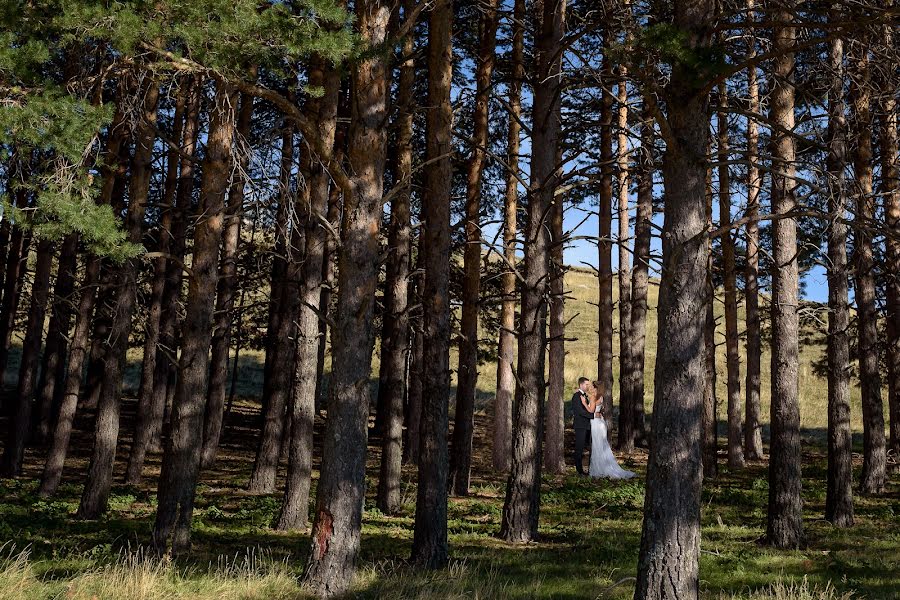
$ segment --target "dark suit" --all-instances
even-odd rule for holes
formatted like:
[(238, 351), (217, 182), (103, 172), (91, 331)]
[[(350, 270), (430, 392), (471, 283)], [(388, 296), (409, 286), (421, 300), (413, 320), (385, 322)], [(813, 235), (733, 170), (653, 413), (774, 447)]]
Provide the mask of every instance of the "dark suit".
[(575, 448), (574, 461), (577, 473), (584, 473), (583, 466), (583, 456), (585, 447), (589, 444), (591, 420), (593, 419), (593, 414), (586, 409), (582, 403), (582, 397), (586, 401), (588, 400), (586, 394), (580, 390), (574, 393), (571, 401), (574, 420)]

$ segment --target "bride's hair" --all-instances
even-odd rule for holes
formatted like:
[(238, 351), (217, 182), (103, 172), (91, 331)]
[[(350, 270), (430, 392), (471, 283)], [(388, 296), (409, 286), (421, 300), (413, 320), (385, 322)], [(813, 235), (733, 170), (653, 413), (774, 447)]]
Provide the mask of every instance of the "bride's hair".
[(605, 387), (602, 381), (598, 380), (592, 381), (594, 388), (594, 393), (593, 400), (598, 401), (601, 397), (603, 398), (599, 403), (599, 408), (601, 413), (605, 415), (605, 395)]

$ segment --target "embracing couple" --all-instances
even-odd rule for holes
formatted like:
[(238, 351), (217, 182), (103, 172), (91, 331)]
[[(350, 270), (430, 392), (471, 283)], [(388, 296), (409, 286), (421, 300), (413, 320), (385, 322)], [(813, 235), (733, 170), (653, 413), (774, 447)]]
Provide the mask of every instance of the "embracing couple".
[(593, 382), (582, 376), (578, 381), (578, 388), (571, 399), (574, 418), (575, 444), (575, 466), (579, 475), (585, 476), (582, 463), (584, 450), (590, 435), (590, 460), (589, 475), (594, 478), (628, 479), (634, 477), (635, 473), (621, 468), (618, 464), (607, 439), (607, 428), (604, 407), (604, 398), (600, 382)]

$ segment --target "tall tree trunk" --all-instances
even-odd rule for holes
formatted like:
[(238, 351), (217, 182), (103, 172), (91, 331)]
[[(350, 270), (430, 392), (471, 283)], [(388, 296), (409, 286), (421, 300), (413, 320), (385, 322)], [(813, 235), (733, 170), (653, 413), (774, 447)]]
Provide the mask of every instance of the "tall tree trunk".
[(565, 303), (564, 224), (563, 196), (554, 196), (549, 217), (550, 241), (549, 304), (548, 398), (546, 404), (544, 450), (544, 465), (548, 473), (557, 474), (564, 471), (564, 424), (565, 391)]
[(34, 275), (30, 292), (31, 301), (21, 355), (15, 412), (9, 423), (9, 434), (3, 456), (2, 473), (3, 477), (17, 477), (21, 474), (24, 457), (25, 446), (32, 432), (32, 416), (43, 335), (43, 328), (50, 288), (51, 270), (53, 259), (53, 243), (47, 240), (40, 240), (36, 249), (36, 259)]
[(215, 462), (221, 434), (225, 408), (226, 384), (228, 377), (228, 356), (231, 338), (232, 320), (238, 281), (237, 274), (237, 256), (240, 239), (241, 222), (243, 218), (244, 189), (247, 183), (246, 172), (249, 166), (251, 150), (248, 139), (252, 122), (254, 97), (242, 94), (237, 121), (236, 135), (240, 150), (237, 160), (238, 169), (229, 189), (226, 207), (226, 219), (220, 261), (212, 342), (208, 397), (204, 429), (201, 468), (210, 468)]
[(796, 30), (791, 24), (793, 0), (789, 0), (772, 16), (776, 22), (773, 33), (774, 68), (770, 88), (770, 119), (775, 125), (772, 134), (772, 214), (778, 217), (772, 224), (772, 301), (771, 410), (770, 415), (771, 431), (767, 533), (768, 543), (779, 548), (796, 548), (801, 544), (803, 535), (801, 489), (801, 460), (798, 362), (799, 346), (797, 231), (796, 219), (787, 216), (797, 207), (793, 189), (795, 185), (795, 143), (791, 133), (794, 128), (794, 86), (793, 82), (795, 63), (794, 47)]
[(277, 218), (276, 246), (272, 274), (271, 295), (265, 378), (263, 392), (263, 423), (253, 468), (248, 486), (249, 491), (260, 493), (274, 493), (282, 440), (285, 430), (285, 412), (291, 392), (292, 367), (295, 351), (295, 320), (298, 303), (295, 274), (301, 258), (295, 255), (303, 249), (296, 247), (293, 231), (290, 227), (293, 197), (290, 187), (294, 157), (294, 126), (286, 120), (282, 134), (281, 177), (282, 190)]
[(148, 450), (161, 451), (161, 437), (165, 412), (173, 393), (177, 375), (177, 329), (180, 315), (177, 308), (181, 298), (184, 269), (182, 265), (186, 250), (186, 238), (195, 184), (196, 161), (191, 159), (195, 155), (199, 133), (200, 103), (203, 92), (203, 82), (200, 76), (195, 75), (190, 79), (182, 135), (182, 159), (179, 168), (178, 186), (172, 218), (171, 249), (172, 258), (169, 262), (166, 274), (166, 281), (162, 303), (168, 310), (163, 311), (160, 319), (158, 352), (153, 378), (153, 417), (149, 422), (149, 443)]
[(68, 349), (68, 338), (72, 315), (72, 297), (76, 274), (79, 235), (71, 232), (61, 245), (54, 291), (53, 311), (49, 322), (46, 345), (42, 359), (41, 376), (37, 398), (37, 404), (39, 408), (39, 419), (36, 438), (42, 443), (47, 442), (54, 424), (54, 415), (59, 405)]
[[(27, 269), (27, 260), (31, 239), (31, 234), (20, 227), (12, 225), (6, 263), (4, 273), (2, 302), (0, 302), (0, 388), (3, 387), (11, 342), (12, 335), (15, 324), (15, 318), (19, 303), (24, 273)], [(21, 190), (13, 196), (19, 208), (25, 208), (27, 201), (27, 196)]]
[(525, 0), (515, 0), (513, 17), (512, 64), (512, 78), (509, 84), (507, 146), (507, 164), (510, 170), (506, 177), (504, 200), (504, 254), (506, 266), (502, 281), (503, 300), (501, 309), (496, 392), (494, 411), (492, 456), (494, 468), (501, 472), (508, 472), (510, 467), (512, 428), (512, 413), (515, 384), (513, 369), (515, 350), (516, 275), (514, 271), (516, 259), (516, 241), (518, 202), (521, 101), (522, 83), (525, 77), (524, 60), (524, 42)]
[[(759, 272), (759, 202), (762, 183), (757, 163), (759, 156), (759, 138), (757, 121), (753, 116), (747, 118), (746, 130), (747, 192), (748, 196), (745, 214), (747, 219), (746, 230), (745, 302), (746, 306), (746, 361), (744, 447), (745, 459), (758, 460), (763, 459), (763, 449), (760, 420), (761, 362), (762, 344), (761, 337), (758, 276)], [(748, 106), (751, 113), (760, 114), (759, 89), (756, 66), (750, 66), (748, 70)], [(756, 55), (755, 29), (748, 32), (749, 46), (746, 58), (751, 61)], [(755, 0), (747, 0), (748, 19), (755, 18)]]
[[(424, 285), (424, 253), (422, 246), (424, 237), (420, 229), (418, 242), (417, 263), (415, 271), (419, 271), (418, 275), (413, 279), (408, 302), (412, 306), (417, 305), (421, 307), (417, 314), (411, 314), (410, 331), (411, 335), (408, 373), (409, 385), (405, 417), (404, 462), (411, 464), (417, 464), (419, 455), (422, 411), (423, 401), (423, 380), (424, 341), (423, 316), (424, 305), (421, 301)], [(420, 224), (425, 221), (420, 218)]]
[[(304, 260), (300, 277), (300, 300), (293, 382), (290, 404), (291, 424), (288, 472), (282, 509), (275, 527), (280, 530), (305, 529), (308, 523), (309, 499), (313, 453), (313, 432), (317, 378), (319, 316), (325, 245), (330, 234), (320, 221), (327, 216), (330, 177), (322, 162), (310, 159), (310, 168), (308, 213), (304, 215), (305, 239)], [(340, 89), (340, 72), (322, 59), (314, 58), (309, 81), (324, 89), (322, 98), (310, 100), (309, 113), (317, 124), (319, 138), (323, 147), (330, 149), (334, 144), (336, 125), (338, 96)], [(397, 462), (399, 466), (399, 447)]]
[(527, 542), (537, 538), (539, 519), (545, 384), (544, 377), (548, 278), (550, 253), (548, 232), (544, 220), (549, 213), (559, 175), (557, 164), (560, 133), (561, 50), (564, 32), (566, 3), (561, 0), (557, 2), (544, 1), (535, 17), (536, 32), (535, 49), (536, 83), (533, 90), (531, 179), (529, 187), (518, 355), (518, 380), (513, 421), (513, 438), (511, 467), (503, 510), (500, 537), (510, 542)]
[(630, 332), (632, 340), (630, 375), (632, 379), (628, 386), (633, 411), (635, 442), (646, 444), (645, 409), (645, 368), (649, 278), (650, 248), (652, 235), (654, 158), (654, 130), (649, 111), (645, 109), (641, 129), (641, 147), (638, 155), (637, 205), (635, 222), (634, 263), (631, 286), (631, 319)]
[(451, 181), (452, 123), (451, 89), (453, 60), (452, 51), (453, 2), (449, 0), (434, 7), (429, 17), (428, 46), (428, 111), (426, 115), (426, 160), (434, 162), (426, 171), (423, 201), (424, 229), (422, 233), (423, 264), (425, 272), (423, 288), (423, 329), (422, 390), (418, 471), (418, 484), (411, 560), (427, 568), (442, 568), (448, 559), (447, 504), (448, 453), (447, 443), (448, 425), (448, 409), (450, 330), (449, 266)]
[[(43, 498), (55, 495), (60, 482), (69, 443), (80, 392), (84, 365), (90, 348), (93, 314), (97, 299), (101, 268), (100, 257), (87, 257), (81, 288), (81, 294), (77, 308), (75, 328), (71, 340), (64, 379), (59, 382), (63, 389), (59, 409), (51, 443), (42, 475), (39, 493)], [(98, 202), (102, 205), (112, 205), (113, 194), (125, 191), (116, 181), (124, 179), (124, 172), (121, 167), (126, 163), (128, 146), (125, 142), (130, 130), (125, 124), (126, 115), (123, 103), (118, 106), (111, 124), (105, 155), (106, 167), (102, 168), (103, 182)]]
[(478, 317), (480, 302), (480, 290), (482, 234), (480, 221), (482, 181), (488, 143), (491, 82), (495, 59), (496, 36), (498, 23), (497, 0), (489, 0), (481, 6), (481, 37), (475, 74), (476, 84), (472, 148), (472, 154), (467, 167), (465, 222), (466, 243), (464, 252), (462, 301), (453, 438), (451, 445), (449, 477), (454, 494), (460, 496), (468, 495), (471, 468), (475, 402), (478, 376)]
[[(613, 407), (612, 395), (613, 383), (613, 308), (612, 232), (613, 163), (615, 159), (613, 151), (613, 108), (614, 98), (611, 91), (604, 89), (601, 93), (600, 118), (600, 155), (599, 216), (598, 265), (599, 287), (598, 318), (598, 379), (601, 383), (603, 400), (608, 415), (612, 415)], [(612, 66), (609, 58), (604, 56), (603, 71), (608, 80), (612, 81)], [(614, 421), (611, 417), (608, 422), (607, 436), (612, 436), (612, 425)], [(611, 27), (608, 27), (606, 37), (611, 37), (610, 33)]]
[[(133, 314), (137, 301), (137, 259), (130, 259), (116, 269), (114, 276), (116, 305), (110, 332), (110, 341), (105, 358), (105, 374), (98, 404), (93, 451), (77, 516), (83, 519), (96, 519), (106, 510), (112, 479), (119, 430), (122, 387)], [(141, 117), (135, 128), (135, 149), (131, 165), (129, 197), (125, 228), (129, 242), (137, 244), (141, 241), (150, 182), (152, 154), (156, 133), (156, 119), (159, 87), (148, 74), (146, 84), (141, 86)]]
[[(843, 40), (836, 36), (830, 41), (829, 66), (832, 77), (828, 100), (828, 140), (829, 148), (827, 160), (829, 192), (828, 259), (828, 278), (829, 300), (827, 351), (828, 355), (828, 464), (825, 518), (837, 527), (848, 527), (853, 524), (854, 516), (852, 489), (852, 434), (850, 424), (850, 365), (849, 332), (850, 325), (847, 245), (848, 229), (845, 222), (847, 203), (845, 176), (847, 133), (844, 97), (844, 69)], [(840, 20), (840, 13), (832, 8), (832, 16)]]
[[(714, 479), (718, 474), (717, 451), (718, 453), (717, 388), (716, 349), (715, 337), (716, 333), (716, 321), (714, 311), (715, 288), (713, 278), (712, 238), (707, 238), (707, 253), (706, 287), (709, 300), (706, 309), (704, 335), (706, 378), (701, 431), (703, 474), (705, 478)], [(713, 175), (711, 166), (707, 167), (705, 184), (706, 194), (705, 216), (708, 229), (713, 230)], [(707, 142), (707, 156), (711, 158), (712, 148), (712, 140), (710, 136)]]
[[(706, 150), (708, 133), (708, 96), (703, 87), (703, 78), (711, 76), (684, 63), (675, 63), (666, 91), (667, 121), (663, 170), (666, 199), (663, 232), (663, 261), (658, 310), (659, 338), (655, 377), (655, 393), (642, 532), (635, 599), (690, 599), (698, 597), (699, 580), (698, 565), (700, 534), (701, 448), (701, 423), (706, 380), (704, 330), (710, 298), (706, 282), (709, 256), (705, 209)], [(674, 3), (674, 22), (692, 49), (701, 51), (712, 42), (705, 32), (706, 23), (715, 22), (717, 10), (711, 0), (683, 0)]]
[[(898, 145), (897, 104), (894, 94), (883, 94), (880, 99), (879, 114), (879, 129), (881, 172), (881, 182), (880, 191), (884, 198), (886, 223), (891, 233), (886, 240), (886, 261), (887, 314), (886, 318), (888, 375), (888, 397), (890, 424), (890, 434), (889, 447), (895, 456), (900, 455), (900, 161), (900, 149)], [(877, 72), (886, 78), (881, 89), (888, 90), (896, 89), (898, 81), (896, 74), (888, 67)], [(885, 24), (883, 28), (882, 44), (886, 48), (892, 48), (894, 43), (893, 26)], [(888, 5), (894, 7), (894, 0), (888, 0)]]
[[(306, 583), (318, 596), (329, 597), (344, 594), (350, 584), (359, 550), (365, 479), (365, 462), (370, 395), (369, 381), (374, 341), (372, 322), (378, 273), (378, 237), (382, 214), (383, 177), (386, 151), (387, 89), (387, 68), (383, 55), (375, 54), (355, 64), (352, 72), (353, 94), (349, 148), (350, 180), (344, 187), (344, 215), (342, 244), (339, 251), (337, 308), (332, 336), (332, 374), (321, 472), (318, 484), (311, 550), (306, 569)], [(357, 26), (364, 43), (375, 48), (387, 39), (391, 8), (377, 0), (363, 0), (356, 4)]]
[[(634, 428), (635, 419), (634, 398), (631, 392), (634, 343), (631, 328), (631, 270), (628, 244), (630, 235), (629, 189), (628, 108), (627, 69), (626, 65), (619, 65), (617, 71), (617, 181), (618, 261), (619, 357), (620, 369), (619, 386), (620, 406), (618, 448), (627, 453), (633, 452), (635, 435)], [(630, 10), (630, 0), (624, 0), (623, 8)]]
[[(400, 503), (400, 481), (402, 458), (404, 403), (406, 395), (409, 346), (409, 274), (411, 247), (411, 222), (410, 205), (413, 150), (412, 145), (414, 110), (413, 92), (415, 75), (414, 46), (413, 36), (409, 34), (404, 38), (397, 96), (397, 153), (395, 177), (396, 185), (402, 186), (395, 194), (391, 202), (389, 235), (388, 239), (389, 253), (386, 269), (385, 308), (383, 315), (382, 348), (379, 395), (384, 397), (386, 412), (382, 437), (382, 447), (377, 495), (377, 503), (383, 514), (393, 514), (398, 510)], [(404, 4), (404, 17), (408, 16), (414, 7), (408, 0)]]
[(740, 384), (740, 369), (737, 289), (735, 255), (735, 234), (732, 230), (731, 207), (731, 182), (728, 161), (730, 157), (728, 122), (728, 93), (726, 84), (722, 82), (719, 86), (719, 103), (720, 109), (717, 113), (717, 150), (719, 165), (718, 170), (719, 228), (725, 231), (721, 237), (724, 284), (724, 304), (727, 382), (728, 448), (728, 465), (733, 468), (743, 468), (745, 464), (743, 449), (742, 403)]
[(175, 554), (190, 548), (190, 526), (201, 457), (204, 411), (206, 403), (214, 306), (209, 300), (215, 294), (218, 275), (218, 257), (222, 236), (225, 208), (225, 196), (232, 164), (232, 145), (235, 127), (234, 107), (237, 103), (237, 95), (231, 87), (221, 81), (217, 81), (210, 121), (200, 194), (198, 217), (194, 230), (194, 242), (179, 365), (179, 375), (172, 407), (171, 434), (164, 455), (158, 489), (158, 505), (153, 531), (153, 543), (158, 551), (164, 551), (170, 545)]
[(878, 341), (878, 316), (872, 238), (869, 228), (875, 213), (875, 199), (873, 195), (873, 169), (871, 95), (870, 83), (871, 79), (867, 45), (858, 40), (853, 49), (854, 75), (851, 79), (851, 92), (853, 99), (853, 116), (855, 144), (854, 161), (856, 206), (855, 220), (860, 224), (854, 230), (854, 288), (858, 314), (858, 343), (860, 388), (863, 419), (863, 464), (859, 491), (865, 494), (877, 494), (885, 490), (886, 450)]
[[(163, 310), (162, 302), (165, 289), (167, 268), (171, 246), (172, 217), (177, 186), (179, 155), (175, 148), (169, 148), (166, 160), (166, 170), (159, 231), (159, 251), (162, 256), (153, 262), (153, 275), (147, 320), (145, 324), (145, 340), (143, 350), (141, 377), (135, 426), (126, 474), (126, 482), (131, 485), (138, 485), (149, 441), (150, 422), (154, 419), (154, 394), (153, 383), (158, 350), (161, 317)], [(177, 95), (173, 120), (173, 139), (181, 141), (182, 135), (184, 110), (189, 89), (185, 88)]]

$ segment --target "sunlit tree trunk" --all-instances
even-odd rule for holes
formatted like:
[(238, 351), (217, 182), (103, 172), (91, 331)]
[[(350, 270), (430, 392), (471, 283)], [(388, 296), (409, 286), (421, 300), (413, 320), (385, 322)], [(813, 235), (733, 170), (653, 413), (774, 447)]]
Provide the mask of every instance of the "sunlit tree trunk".
[(773, 50), (776, 54), (770, 87), (769, 119), (774, 124), (771, 141), (772, 169), (771, 213), (777, 217), (772, 224), (772, 308), (771, 406), (770, 415), (771, 430), (767, 543), (779, 548), (797, 548), (802, 542), (803, 534), (801, 488), (801, 465), (799, 387), (799, 301), (796, 220), (789, 215), (797, 205), (793, 190), (795, 186), (795, 142), (792, 134), (795, 122), (794, 78), (795, 60), (794, 49), (796, 30), (791, 24), (793, 0), (788, 0), (772, 17), (777, 23), (773, 31)]
[(545, 363), (548, 278), (550, 253), (549, 234), (545, 220), (550, 212), (559, 175), (557, 163), (560, 133), (561, 47), (564, 33), (566, 2), (544, 1), (535, 17), (536, 32), (535, 48), (536, 82), (533, 89), (532, 122), (532, 150), (525, 244), (518, 354), (518, 381), (513, 419), (513, 437), (511, 467), (501, 521), (500, 537), (509, 542), (527, 542), (537, 538), (540, 506), (543, 428), (543, 408), (545, 392)]
[(525, 0), (515, 0), (513, 17), (512, 64), (512, 77), (509, 87), (509, 120), (507, 134), (507, 164), (510, 170), (506, 177), (504, 200), (504, 255), (506, 266), (502, 281), (503, 299), (501, 309), (499, 340), (498, 344), (497, 389), (494, 405), (494, 422), (492, 456), (494, 468), (501, 472), (508, 472), (510, 465), (513, 397), (515, 390), (513, 367), (516, 337), (515, 329), (516, 293), (516, 276), (513, 270), (516, 262), (516, 240), (518, 203), (521, 102), (522, 83), (524, 79), (524, 34)]

